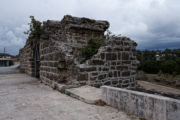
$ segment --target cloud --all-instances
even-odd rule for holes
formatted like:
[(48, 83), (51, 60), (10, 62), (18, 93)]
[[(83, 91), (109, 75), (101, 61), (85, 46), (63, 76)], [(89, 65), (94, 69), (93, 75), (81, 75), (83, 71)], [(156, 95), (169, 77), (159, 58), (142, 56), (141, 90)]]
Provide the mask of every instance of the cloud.
[(23, 47), (25, 43), (26, 39), (26, 36), (22, 33), (27, 30), (27, 26), (25, 25), (23, 25), (18, 27), (12, 28), (4, 27), (0, 27), (0, 52), (3, 52), (4, 48), (6, 48), (6, 51), (12, 54), (18, 54), (19, 49)]
[(19, 46), (22, 46), (23, 44), (23, 39), (21, 38), (16, 37), (14, 33), (11, 31), (9, 31), (6, 33), (7, 39), (11, 40), (7, 42), (11, 42), (9, 43), (11, 44)]
[[(44, 21), (48, 19), (61, 20), (64, 15), (69, 14), (76, 16), (83, 17), (87, 17), (95, 19), (104, 19), (109, 21), (111, 25), (110, 29), (113, 33), (120, 34), (127, 36), (134, 40), (139, 44), (137, 49), (147, 49), (170, 48), (179, 47), (175, 44), (179, 44), (180, 38), (180, 16), (179, 12), (180, 10), (179, 6), (180, 2), (179, 0), (37, 0), (5, 0), (0, 2), (0, 9), (1, 7), (0, 16), (0, 50), (5, 46), (9, 48), (8, 46), (17, 50), (25, 44), (25, 40), (26, 36), (22, 32), (28, 28), (27, 24), (30, 22), (29, 16), (32, 15), (41, 21)], [(12, 52), (13, 54), (17, 54), (19, 52)], [(10, 45), (6, 43), (11, 43)]]

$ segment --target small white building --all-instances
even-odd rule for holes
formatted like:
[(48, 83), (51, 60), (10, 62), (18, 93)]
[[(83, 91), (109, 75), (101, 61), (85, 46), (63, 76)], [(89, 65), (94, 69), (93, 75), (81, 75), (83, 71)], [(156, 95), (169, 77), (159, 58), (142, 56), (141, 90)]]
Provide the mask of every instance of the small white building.
[(160, 55), (158, 54), (156, 54), (156, 61), (159, 61), (160, 59)]
[(3, 53), (0, 53), (0, 67), (4, 67), (9, 66), (11, 65), (12, 57), (11, 55)]

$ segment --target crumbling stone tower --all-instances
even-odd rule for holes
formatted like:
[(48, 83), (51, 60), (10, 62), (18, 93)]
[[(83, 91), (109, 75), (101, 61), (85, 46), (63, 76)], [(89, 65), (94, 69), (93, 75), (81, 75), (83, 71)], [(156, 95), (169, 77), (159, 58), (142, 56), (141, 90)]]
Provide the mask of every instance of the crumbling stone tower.
[(105, 45), (100, 48), (97, 54), (90, 59), (85, 62), (86, 63), (81, 64), (81, 60), (83, 59), (82, 52), (82, 48), (87, 46), (89, 40), (99, 38), (104, 38), (104, 33), (109, 26), (109, 23), (106, 21), (98, 21), (86, 18), (80, 18), (74, 17), (67, 15), (60, 21), (51, 21), (49, 20), (43, 23), (42, 29), (43, 33), (39, 40), (27, 40), (26, 44), (24, 48), (20, 50), (20, 60), (21, 64), (20, 68), (25, 72), (33, 76), (39, 76), (42, 81), (52, 86), (57, 83), (70, 84), (77, 84), (82, 85), (86, 84), (98, 87), (102, 85), (108, 85), (120, 87), (134, 87), (136, 82), (135, 83), (136, 70), (137, 66), (136, 53), (136, 43), (128, 38), (124, 37), (119, 37), (113, 36), (105, 40)]

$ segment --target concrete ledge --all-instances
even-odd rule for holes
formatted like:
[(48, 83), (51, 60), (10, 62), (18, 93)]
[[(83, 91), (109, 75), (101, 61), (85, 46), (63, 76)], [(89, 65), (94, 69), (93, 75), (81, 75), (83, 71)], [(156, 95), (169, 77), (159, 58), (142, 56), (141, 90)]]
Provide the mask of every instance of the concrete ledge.
[[(83, 102), (90, 104), (98, 104), (98, 102), (102, 102), (101, 99), (101, 89), (93, 87), (87, 85), (85, 86), (73, 85), (57, 84), (59, 83), (52, 81), (50, 82), (43, 80), (42, 81), (44, 84), (49, 86), (55, 90), (56, 90), (71, 97), (75, 98)], [(102, 104), (104, 104), (103, 102)]]
[(173, 98), (164, 97), (156, 95), (148, 94), (146, 93), (129, 90), (112, 87), (106, 86), (102, 86), (102, 100), (111, 106), (119, 109), (131, 114), (137, 115), (148, 120), (180, 120), (180, 100), (172, 99)]
[(65, 94), (66, 94), (77, 99), (82, 101), (83, 102), (90, 104), (95, 104), (99, 101), (101, 100), (101, 89), (95, 88), (96, 87), (86, 86), (88, 85), (77, 88), (65, 89)]
[(43, 82), (44, 84), (49, 86), (55, 90), (56, 90), (64, 94), (66, 89), (75, 88), (81, 87), (79, 86), (81, 85), (72, 85), (60, 84), (56, 82), (52, 81), (41, 80), (42, 84)]

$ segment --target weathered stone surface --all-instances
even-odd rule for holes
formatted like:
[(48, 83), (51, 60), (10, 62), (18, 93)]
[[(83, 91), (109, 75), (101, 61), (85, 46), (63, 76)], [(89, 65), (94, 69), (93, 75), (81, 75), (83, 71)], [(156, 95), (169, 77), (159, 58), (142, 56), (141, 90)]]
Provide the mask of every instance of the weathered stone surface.
[[(119, 87), (135, 87), (135, 81), (130, 82), (130, 78), (135, 80), (136, 75), (134, 72), (137, 67), (137, 62), (135, 54), (136, 43), (128, 38), (126, 37), (118, 37), (114, 36), (109, 38), (105, 40), (105, 45), (99, 48), (98, 53), (88, 60), (83, 64), (80, 64), (83, 58), (82, 55), (82, 48), (88, 45), (88, 40), (98, 38), (104, 38), (104, 33), (109, 26), (109, 23), (106, 21), (101, 21), (83, 18), (74, 17), (67, 15), (60, 21), (55, 21), (49, 20), (44, 22), (42, 28), (43, 33), (39, 40), (34, 40), (28, 39), (24, 48), (20, 50), (20, 69), (25, 72), (33, 76), (35, 76), (39, 71), (39, 76), (42, 81), (44, 81), (50, 85), (52, 85), (51, 83), (55, 82), (63, 84), (88, 84), (94, 86), (100, 86), (105, 84), (107, 85)], [(39, 66), (38, 71), (35, 69), (34, 48), (38, 44), (39, 60)], [(126, 78), (129, 82), (123, 83)]]
[(88, 74), (86, 73), (82, 74), (79, 74), (78, 76), (78, 80), (81, 81), (87, 81), (88, 79)]
[(69, 95), (86, 103), (90, 104), (94, 104), (101, 100), (101, 89), (89, 86), (81, 86), (83, 87), (75, 88), (67, 89), (65, 90), (65, 94)]
[(180, 100), (178, 100), (174, 99), (151, 94), (129, 90), (118, 88), (106, 86), (103, 86), (101, 87), (102, 91), (102, 100), (108, 104), (109, 105), (115, 107), (119, 109), (127, 112), (131, 114), (137, 115), (148, 120), (179, 120), (180, 118)]
[[(83, 68), (94, 67), (96, 66), (97, 68), (96, 72), (97, 74), (92, 76), (99, 78), (97, 79), (88, 79), (89, 82), (88, 83), (93, 86), (97, 84), (95, 83), (99, 83), (101, 87), (101, 85), (108, 85), (117, 87), (130, 88), (135, 87), (136, 85), (135, 79), (136, 73), (134, 72), (137, 67), (136, 68), (137, 64), (136, 56), (134, 56), (133, 52), (131, 48), (132, 48), (136, 47), (133, 41), (132, 42), (129, 38), (123, 37), (110, 37), (106, 42), (105, 46), (101, 47), (96, 55), (95, 55), (83, 65), (79, 65), (80, 70), (81, 69)], [(81, 71), (79, 72), (86, 73), (92, 73), (89, 71)], [(129, 49), (123, 49), (127, 47), (127, 45)], [(134, 58), (136, 59), (131, 59), (129, 58)], [(121, 48), (122, 49), (117, 49), (117, 48)], [(134, 81), (129, 81), (132, 80)]]
[[(0, 74), (0, 120), (113, 120), (140, 120), (139, 118), (135, 118), (128, 115), (124, 112), (118, 110), (108, 106), (99, 106), (95, 105), (87, 104), (75, 99), (68, 96), (55, 91), (48, 87), (42, 84), (36, 79), (28, 76), (24, 74), (8, 74), (4, 75)], [(95, 91), (87, 93), (91, 93), (90, 94), (94, 92)], [(96, 97), (95, 95), (94, 98)]]

